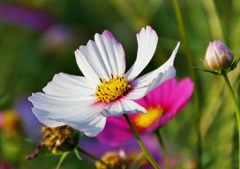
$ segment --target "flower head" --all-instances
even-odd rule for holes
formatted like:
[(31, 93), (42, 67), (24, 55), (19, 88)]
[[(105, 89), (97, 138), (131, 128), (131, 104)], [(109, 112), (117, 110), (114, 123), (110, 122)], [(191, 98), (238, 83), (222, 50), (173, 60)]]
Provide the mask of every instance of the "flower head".
[[(135, 101), (137, 103), (142, 106), (147, 110), (147, 114), (138, 113), (136, 114), (130, 114), (129, 116), (139, 134), (149, 133), (154, 131), (159, 127), (166, 124), (187, 104), (190, 97), (193, 91), (193, 83), (188, 77), (180, 82), (179, 82), (174, 78), (168, 80), (150, 92), (143, 98)], [(133, 137), (133, 134), (127, 122), (123, 116), (118, 117), (108, 117), (104, 130), (97, 137), (101, 140), (110, 144), (115, 145), (127, 141), (128, 138)]]
[(214, 40), (212, 43), (211, 41), (207, 49), (205, 56), (205, 61), (204, 59), (205, 66), (213, 70), (221, 70), (229, 67), (231, 64), (234, 58), (233, 52), (230, 50), (228, 48), (225, 44), (218, 40)]
[(78, 137), (73, 128), (72, 128), (68, 126), (62, 126), (54, 128), (51, 128), (43, 126), (42, 129), (42, 133), (43, 131), (44, 135), (40, 144), (41, 144), (42, 147), (44, 145), (48, 147), (48, 149), (52, 151), (52, 153), (56, 153), (57, 149), (66, 150), (72, 149), (76, 144), (78, 140)]
[(68, 151), (74, 149), (78, 143), (79, 139), (79, 134), (72, 128), (68, 126), (63, 126), (52, 128), (44, 126), (42, 127), (42, 131), (44, 134), (38, 146), (33, 154), (26, 157), (27, 160), (29, 160), (37, 157), (39, 153), (42, 146), (46, 146), (54, 154), (58, 151)]
[(98, 34), (95, 35), (95, 41), (90, 40), (86, 46), (81, 46), (75, 51), (76, 61), (81, 71), (85, 77), (79, 76), (75, 76), (62, 73), (55, 75), (52, 81), (43, 89), (44, 93), (35, 93), (28, 99), (34, 104), (33, 112), (41, 122), (50, 127), (55, 127), (64, 125), (68, 125), (83, 132), (89, 136), (95, 136), (103, 130), (106, 120), (106, 116), (118, 116), (124, 113), (137, 113), (139, 112), (146, 113), (146, 109), (133, 101), (142, 98), (149, 92), (163, 82), (175, 76), (176, 71), (173, 66), (173, 62), (179, 46), (179, 42), (168, 61), (159, 68), (145, 75), (138, 78), (137, 77), (150, 61), (156, 49), (158, 38), (156, 32), (148, 25), (146, 29), (143, 28), (137, 36), (138, 46), (137, 59), (131, 68), (125, 74), (125, 54), (122, 46), (108, 30), (104, 31), (102, 35)]

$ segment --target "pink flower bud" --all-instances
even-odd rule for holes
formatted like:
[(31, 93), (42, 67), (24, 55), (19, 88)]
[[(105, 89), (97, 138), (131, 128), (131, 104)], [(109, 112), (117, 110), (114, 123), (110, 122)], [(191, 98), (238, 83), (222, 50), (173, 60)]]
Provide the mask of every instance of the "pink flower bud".
[(230, 50), (228, 48), (225, 44), (218, 40), (216, 40), (212, 42), (211, 41), (208, 47), (205, 55), (205, 59), (204, 62), (205, 66), (213, 70), (220, 70), (228, 68), (231, 64), (234, 58), (233, 52)]

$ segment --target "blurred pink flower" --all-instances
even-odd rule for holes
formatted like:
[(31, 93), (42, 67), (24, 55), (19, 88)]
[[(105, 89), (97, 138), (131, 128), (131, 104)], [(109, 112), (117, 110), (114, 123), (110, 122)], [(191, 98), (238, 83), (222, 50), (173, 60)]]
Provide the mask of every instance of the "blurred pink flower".
[[(173, 78), (166, 81), (162, 84), (150, 92), (143, 98), (135, 102), (144, 107), (147, 111), (147, 114), (138, 113), (136, 114), (128, 114), (135, 127), (140, 134), (145, 133), (151, 133), (159, 127), (168, 123), (188, 102), (192, 94), (194, 85), (192, 81), (188, 77), (178, 83), (176, 78)], [(104, 129), (97, 137), (101, 140), (110, 144), (115, 145), (128, 140), (128, 138), (134, 136), (127, 122), (123, 116), (118, 117), (108, 117), (107, 120), (106, 125)]]
[(11, 169), (11, 168), (9, 164), (9, 163), (6, 162), (0, 159), (0, 169)]
[(0, 129), (2, 127), (3, 121), (3, 114), (0, 110)]
[(73, 35), (71, 31), (67, 26), (60, 24), (54, 24), (45, 31), (43, 37), (43, 45), (45, 49), (49, 52), (55, 52), (59, 50), (64, 48), (65, 47), (73, 41)]

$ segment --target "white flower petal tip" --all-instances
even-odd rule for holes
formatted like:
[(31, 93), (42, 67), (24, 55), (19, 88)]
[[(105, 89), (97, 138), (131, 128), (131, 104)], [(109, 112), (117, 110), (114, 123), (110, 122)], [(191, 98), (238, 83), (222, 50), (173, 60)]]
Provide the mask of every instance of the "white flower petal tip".
[(103, 35), (98, 34), (96, 35), (104, 36), (110, 39), (117, 41), (119, 43), (115, 38), (111, 32), (107, 30), (104, 30), (102, 34)]
[(170, 66), (173, 66), (175, 57), (176, 57), (176, 55), (180, 46), (180, 42), (178, 42), (170, 57), (160, 68), (162, 71), (163, 72), (169, 69)]
[(176, 55), (180, 46), (180, 42), (178, 42), (170, 57), (170, 59), (172, 59), (174, 61)]
[(153, 27), (150, 26), (145, 27), (147, 28), (142, 28), (140, 32), (137, 34), (137, 38), (141, 36), (151, 36), (157, 38), (158, 38), (158, 37), (155, 30), (151, 28)]

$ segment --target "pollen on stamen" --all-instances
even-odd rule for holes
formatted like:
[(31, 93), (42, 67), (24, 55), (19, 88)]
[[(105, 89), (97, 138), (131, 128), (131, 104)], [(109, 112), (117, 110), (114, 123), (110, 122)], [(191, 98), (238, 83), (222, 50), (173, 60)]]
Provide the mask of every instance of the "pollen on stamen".
[(103, 80), (99, 77), (98, 77), (101, 82), (103, 82)]
[(96, 87), (96, 91), (94, 95), (95, 95), (97, 101), (104, 103), (108, 103), (117, 99), (125, 94), (131, 87), (131, 86), (128, 82), (128, 80), (124, 78), (124, 75), (120, 76), (115, 76), (111, 73), (110, 72), (111, 77), (108, 81), (105, 79), (101, 79), (99, 76), (99, 79), (101, 83)]

